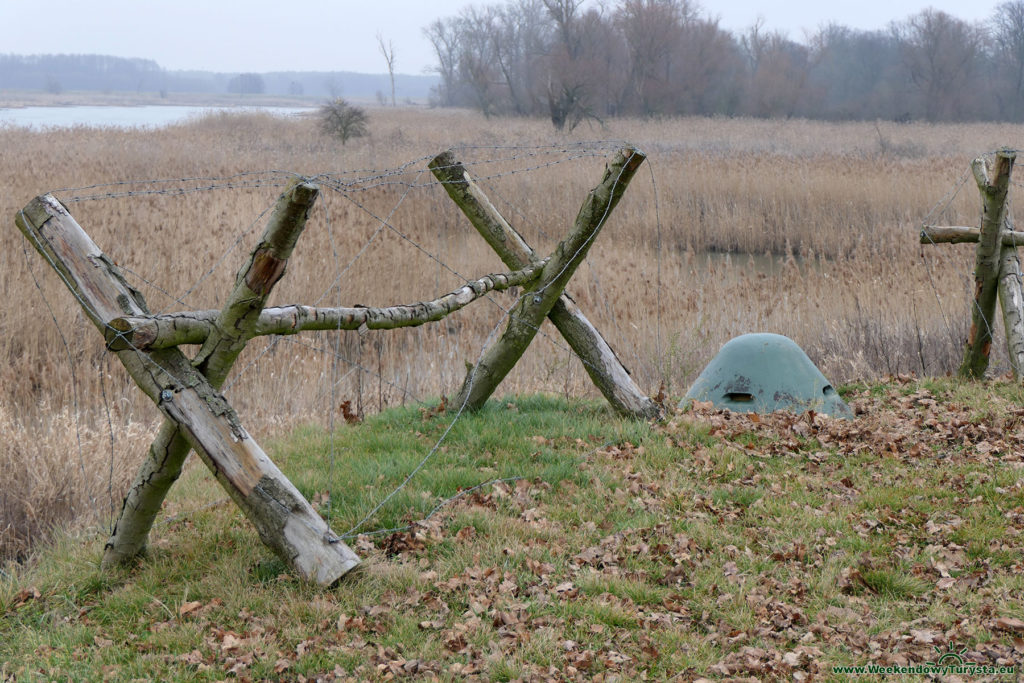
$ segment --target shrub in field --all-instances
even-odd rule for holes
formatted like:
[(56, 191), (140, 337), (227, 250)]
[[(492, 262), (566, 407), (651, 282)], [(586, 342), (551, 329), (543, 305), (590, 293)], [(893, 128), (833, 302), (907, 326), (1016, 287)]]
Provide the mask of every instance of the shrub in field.
[(367, 115), (363, 109), (350, 104), (342, 98), (335, 98), (320, 108), (319, 114), (321, 122), (321, 130), (326, 134), (340, 139), (344, 145), (348, 139), (367, 135)]

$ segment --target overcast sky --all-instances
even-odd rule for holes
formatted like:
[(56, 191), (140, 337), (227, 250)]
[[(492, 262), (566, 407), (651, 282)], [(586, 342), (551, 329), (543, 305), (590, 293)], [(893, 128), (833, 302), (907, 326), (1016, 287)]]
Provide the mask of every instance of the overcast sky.
[[(435, 18), (456, 14), (469, 4), (504, 4), (471, 2), (463, 0), (322, 0), (308, 4), (277, 0), (83, 0), (0, 0), (0, 54), (101, 54), (152, 59), (167, 69), (194, 69), (226, 72), (316, 70), (380, 73), (387, 70), (376, 43), (378, 32), (395, 46), (397, 73), (421, 74), (434, 62), (430, 47), (421, 30)], [(961, 0), (858, 0), (788, 0), (771, 4), (749, 0), (708, 0), (700, 4), (705, 15), (720, 18), (722, 28), (739, 32), (763, 16), (765, 28), (786, 31), (793, 40), (802, 40), (805, 32), (833, 22), (860, 29), (879, 29), (931, 6), (968, 21), (987, 20), (999, 0), (972, 2)], [(586, 0), (595, 6), (599, 0)]]

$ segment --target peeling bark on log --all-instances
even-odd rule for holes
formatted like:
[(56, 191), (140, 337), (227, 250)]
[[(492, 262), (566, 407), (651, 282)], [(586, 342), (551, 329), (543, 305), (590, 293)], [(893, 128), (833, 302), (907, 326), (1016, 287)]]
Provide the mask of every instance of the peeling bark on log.
[(482, 406), (522, 355), (539, 330), (540, 325), (562, 295), (563, 290), (591, 246), (637, 170), (646, 157), (637, 150), (627, 148), (620, 151), (608, 165), (601, 183), (589, 193), (578, 214), (572, 232), (556, 248), (537, 282), (529, 288), (512, 311), (505, 333), (486, 351), (477, 366), (470, 369), (459, 393), (452, 404), (476, 411)]
[[(923, 226), (920, 236), (920, 244), (934, 244), (947, 243), (951, 244), (968, 243), (978, 243), (980, 235), (980, 229), (975, 227), (955, 226)], [(1000, 238), (1003, 247), (1024, 247), (1024, 232), (1003, 229)]]
[[(391, 329), (420, 325), (439, 320), (493, 291), (502, 291), (514, 286), (526, 285), (540, 277), (546, 259), (516, 272), (487, 275), (433, 301), (387, 307), (349, 307), (323, 308), (295, 305), (263, 309), (255, 324), (254, 335), (288, 335), (311, 330), (355, 330), (365, 326), (369, 329)], [(114, 350), (131, 347), (145, 349), (166, 348), (183, 344), (203, 344), (208, 337), (219, 312), (210, 310), (167, 314), (143, 318), (135, 317), (114, 319), (110, 324), (119, 332), (108, 335), (110, 348)]]
[[(239, 354), (252, 335), (254, 323), (276, 282), (284, 273), (285, 267), (319, 192), (317, 187), (296, 178), (279, 198), (261, 240), (237, 275), (235, 286), (221, 312), (215, 312), (205, 344), (193, 363), (215, 390), (219, 390)], [(162, 425), (124, 500), (119, 518), (106, 545), (102, 565), (108, 567), (126, 562), (145, 551), (149, 533), (167, 493), (180, 474), (191, 447), (188, 440), (174, 422), (168, 421)], [(109, 322), (105, 330), (109, 348), (121, 350), (134, 348), (123, 335), (116, 319)]]
[(983, 377), (989, 363), (999, 276), (1001, 242), (1000, 233), (1006, 221), (1007, 207), (1006, 200), (1010, 177), (1016, 155), (1013, 151), (1004, 150), (997, 153), (990, 173), (983, 159), (976, 159), (972, 164), (972, 170), (983, 201), (983, 209), (979, 240), (976, 255), (974, 304), (972, 308), (972, 322), (959, 374), (963, 377), (979, 379)]
[[(116, 352), (133, 379), (169, 419), (180, 426), (188, 441), (257, 529), (261, 539), (302, 577), (328, 586), (358, 564), (358, 558), (331, 530), (243, 429), (230, 406), (177, 348), (147, 352), (129, 350)], [(108, 322), (116, 317), (149, 315), (142, 297), (126, 283), (113, 263), (104, 255), (61, 204), (49, 194), (33, 200), (15, 219), (19, 228), (56, 271), (81, 304), (85, 313), (102, 333)]]
[[(621, 414), (644, 419), (657, 417), (660, 411), (659, 406), (639, 389), (620, 360), (602, 336), (567, 293), (563, 293), (547, 315), (582, 362), (587, 373), (615, 410)], [(517, 269), (537, 260), (535, 252), (504, 218), (451, 151), (437, 155), (428, 165), (451, 197), (485, 240), (496, 252), (507, 267)]]

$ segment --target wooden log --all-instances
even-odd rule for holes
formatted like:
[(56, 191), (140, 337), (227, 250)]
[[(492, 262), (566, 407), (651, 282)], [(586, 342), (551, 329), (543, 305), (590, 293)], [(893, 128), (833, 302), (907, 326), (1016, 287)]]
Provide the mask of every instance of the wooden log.
[[(215, 390), (219, 390), (241, 350), (252, 336), (256, 320), (274, 285), (284, 273), (287, 262), (302, 231), (319, 192), (318, 187), (296, 178), (279, 198), (260, 241), (238, 273), (235, 285), (222, 311), (215, 312), (204, 347), (192, 364), (205, 376)], [(182, 467), (191, 449), (189, 442), (176, 423), (169, 420), (162, 425), (124, 500), (120, 514), (106, 545), (102, 564), (105, 568), (124, 563), (145, 552), (150, 530), (169, 489), (180, 475)], [(130, 342), (119, 334), (116, 320), (108, 322), (105, 331), (109, 348), (132, 349)]]
[[(1013, 246), (1003, 244), (1000, 256), (998, 292), (1006, 335), (1008, 356), (1014, 377), (1019, 382), (1024, 376), (1024, 286), (1018, 252)], [(1012, 231), (1012, 214), (1007, 212), (1004, 233)]]
[[(568, 294), (564, 292), (547, 315), (580, 360), (591, 379), (615, 410), (621, 414), (646, 419), (657, 417), (660, 411), (659, 406), (636, 385), (628, 371), (595, 326), (590, 322)], [(509, 268), (517, 269), (537, 260), (535, 252), (499, 212), (469, 173), (451, 151), (436, 156), (429, 165), (435, 176), (480, 234)]]
[[(980, 235), (980, 229), (975, 227), (957, 226), (932, 226), (926, 225), (921, 229), (920, 238), (920, 244), (933, 244), (948, 243), (952, 244), (965, 243), (978, 243)], [(1003, 229), (1000, 238), (1002, 246), (1009, 247), (1024, 247), (1024, 232)]]
[[(355, 330), (364, 326), (370, 329), (391, 329), (420, 325), (439, 320), (493, 291), (502, 291), (514, 286), (525, 285), (539, 278), (546, 260), (517, 271), (484, 276), (434, 300), (387, 307), (345, 307), (327, 308), (293, 305), (263, 309), (255, 324), (254, 335), (288, 335), (311, 330)], [(118, 332), (108, 334), (108, 347), (115, 351), (124, 348), (154, 349), (205, 342), (220, 312), (213, 310), (165, 314), (149, 317), (124, 317), (113, 320), (109, 325)]]
[(193, 363), (214, 387), (220, 387), (241, 351), (255, 333), (259, 317), (274, 285), (284, 275), (288, 261), (319, 193), (317, 186), (297, 179), (279, 198), (260, 242), (237, 274), (235, 286), (218, 318)]
[[(132, 378), (166, 416), (181, 428), (187, 439), (256, 528), (260, 536), (300, 577), (328, 586), (358, 564), (358, 558), (329, 528), (304, 498), (267, 457), (241, 425), (231, 407), (177, 348), (143, 352), (132, 349), (116, 352)], [(149, 315), (141, 295), (127, 284), (114, 264), (104, 255), (62, 204), (49, 194), (35, 199), (17, 215), (16, 225), (55, 270), (80, 303), (86, 315), (101, 332), (112, 318)]]
[(1001, 244), (1000, 233), (1006, 221), (1007, 205), (1006, 200), (1011, 172), (1016, 155), (1014, 151), (1004, 150), (997, 153), (991, 171), (982, 158), (972, 161), (972, 170), (983, 201), (983, 212), (975, 265), (975, 293), (972, 308), (972, 321), (962, 363), (958, 372), (962, 377), (979, 379), (983, 377), (989, 363), (996, 300), (998, 287)]
[(522, 237), (504, 218), (450, 149), (435, 157), (428, 165), (434, 175), (484, 239), (492, 248), (509, 268), (519, 269), (538, 259), (535, 253)]
[(540, 325), (560, 298), (567, 283), (582, 261), (637, 170), (646, 157), (640, 151), (625, 147), (609, 162), (601, 182), (589, 193), (578, 214), (572, 231), (556, 248), (537, 282), (530, 286), (510, 314), (508, 324), (503, 335), (485, 351), (479, 363), (470, 369), (460, 391), (451, 405), (478, 411), (522, 355), (538, 331)]

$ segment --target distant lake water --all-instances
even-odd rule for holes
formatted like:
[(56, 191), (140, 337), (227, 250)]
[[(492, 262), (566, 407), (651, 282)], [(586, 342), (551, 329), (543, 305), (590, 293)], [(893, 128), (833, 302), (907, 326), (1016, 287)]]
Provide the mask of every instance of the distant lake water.
[(38, 129), (53, 127), (68, 127), (77, 125), (132, 128), (145, 127), (159, 127), (181, 122), (207, 113), (224, 111), (235, 112), (258, 111), (280, 116), (290, 116), (315, 111), (311, 108), (281, 107), (243, 107), (235, 108), (168, 105), (145, 105), (141, 106), (84, 106), (0, 108), (0, 126), (9, 125)]

